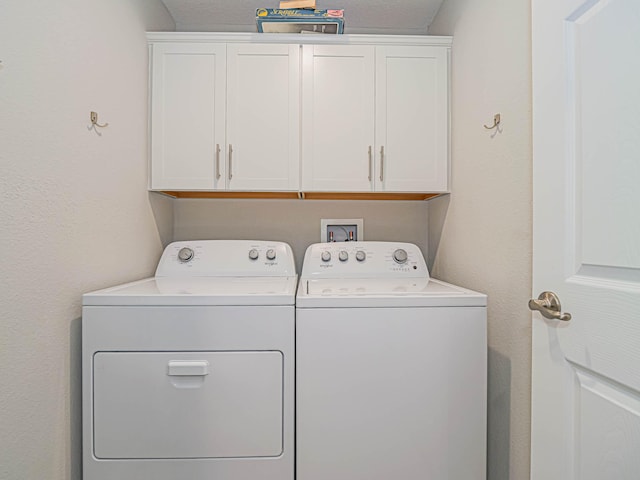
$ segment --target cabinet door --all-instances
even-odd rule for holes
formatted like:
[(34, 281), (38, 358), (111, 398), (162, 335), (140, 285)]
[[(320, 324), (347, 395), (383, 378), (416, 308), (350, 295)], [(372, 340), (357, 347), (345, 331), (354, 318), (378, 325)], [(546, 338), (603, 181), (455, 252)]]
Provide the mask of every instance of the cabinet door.
[(217, 158), (217, 145), (224, 151), (225, 129), (225, 86), (226, 52), (225, 45), (212, 44), (158, 43), (152, 46), (151, 100), (151, 189), (200, 190), (225, 189), (224, 160)]
[(376, 164), (375, 191), (427, 191), (431, 192), (448, 191), (448, 59), (447, 50), (443, 48), (423, 46), (378, 46), (376, 50)]
[(374, 148), (374, 46), (340, 45), (334, 46), (304, 45), (303, 49), (302, 166), (303, 191), (371, 191), (373, 174), (372, 156), (368, 152)]
[(229, 190), (297, 190), (299, 185), (299, 142), (300, 126), (299, 117), (300, 49), (299, 45), (274, 44), (228, 44), (228, 53), (227, 143), (227, 184)]

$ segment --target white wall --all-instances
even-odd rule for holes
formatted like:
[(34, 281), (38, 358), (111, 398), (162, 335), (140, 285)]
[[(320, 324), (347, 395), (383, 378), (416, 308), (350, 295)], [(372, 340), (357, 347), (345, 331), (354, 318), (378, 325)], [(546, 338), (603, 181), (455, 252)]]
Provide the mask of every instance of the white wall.
[[(0, 266), (0, 306), (0, 480), (76, 480), (80, 478), (80, 333), (81, 293), (152, 273), (163, 244), (171, 236), (172, 206), (162, 198), (152, 198), (147, 194), (147, 48), (144, 30), (173, 29), (173, 23), (159, 0), (60, 1), (2, 0), (0, 7)], [(110, 122), (100, 135), (87, 129), (90, 109), (98, 111), (101, 122)]]
[[(530, 0), (446, 0), (430, 29), (429, 34), (450, 34), (454, 36), (452, 61), (452, 196), (431, 201), (429, 208), (430, 228), (430, 249), (435, 255), (435, 276), (487, 293), (489, 297), (488, 341), (489, 345), (488, 470), (490, 480), (520, 480), (529, 478), (531, 317), (526, 305), (531, 293), (531, 221), (531, 159), (531, 81)], [(494, 114), (502, 114), (502, 132), (494, 136), (482, 124), (491, 124)]]
[(300, 270), (307, 245), (320, 242), (320, 219), (325, 218), (363, 218), (365, 240), (403, 241), (417, 244), (427, 254), (427, 202), (414, 201), (341, 201), (307, 200), (260, 200), (240, 199), (192, 200), (183, 199), (175, 201), (174, 216), (174, 240), (215, 239), (258, 239), (283, 241), (290, 244), (296, 259), (296, 267)]

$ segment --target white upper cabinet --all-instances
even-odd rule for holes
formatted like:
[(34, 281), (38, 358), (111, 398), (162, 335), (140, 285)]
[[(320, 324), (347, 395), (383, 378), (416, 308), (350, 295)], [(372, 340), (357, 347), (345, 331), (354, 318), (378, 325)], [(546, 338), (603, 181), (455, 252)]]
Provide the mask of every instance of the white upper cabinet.
[(448, 60), (446, 49), (428, 46), (305, 45), (303, 53), (303, 94), (302, 135), (303, 191), (445, 192), (448, 187)]
[(228, 44), (227, 50), (227, 187), (231, 190), (298, 190), (299, 184), (300, 93), (300, 49), (299, 45), (275, 44)]
[(151, 161), (151, 188), (155, 190), (299, 190), (300, 93), (299, 45), (259, 44), (192, 43), (154, 43), (152, 58)]
[(307, 191), (371, 191), (373, 184), (374, 114), (374, 48), (366, 45), (303, 45), (302, 155), (302, 190)]
[(315, 192), (381, 193), (435, 193), (448, 191), (449, 157), (449, 59), (450, 37), (347, 35), (327, 36), (185, 33), (149, 34), (152, 56), (151, 81), (151, 190), (176, 191)]
[(225, 105), (226, 45), (220, 44), (157, 43), (153, 46), (152, 55), (151, 90), (151, 188), (161, 190), (216, 190), (225, 188), (224, 163), (218, 159), (216, 163), (217, 145), (224, 147), (225, 139)]
[(443, 192), (448, 190), (448, 58), (446, 49), (428, 46), (376, 46), (376, 77), (375, 116), (376, 164), (375, 191), (418, 191)]

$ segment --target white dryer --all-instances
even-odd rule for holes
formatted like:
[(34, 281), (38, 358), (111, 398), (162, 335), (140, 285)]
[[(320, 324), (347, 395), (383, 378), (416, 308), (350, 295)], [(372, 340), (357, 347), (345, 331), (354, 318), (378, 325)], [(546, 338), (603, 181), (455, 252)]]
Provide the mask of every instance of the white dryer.
[(312, 244), (306, 252), (296, 300), (296, 406), (297, 480), (426, 480), (485, 480), (486, 450), (486, 296), (430, 278), (421, 250), (413, 244), (378, 242)]
[(176, 480), (293, 480), (294, 473), (294, 305), (297, 280), (293, 256), (289, 246), (280, 242), (248, 241), (195, 241), (173, 243), (166, 247), (158, 266), (155, 277), (83, 295), (83, 467), (85, 480)]

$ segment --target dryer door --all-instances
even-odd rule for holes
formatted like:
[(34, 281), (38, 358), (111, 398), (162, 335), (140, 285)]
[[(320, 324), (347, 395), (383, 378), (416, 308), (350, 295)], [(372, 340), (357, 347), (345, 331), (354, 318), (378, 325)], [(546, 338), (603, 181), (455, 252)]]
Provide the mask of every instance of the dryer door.
[(246, 457), (272, 457), (282, 454), (283, 408), (283, 354), (278, 351), (233, 351), (229, 352), (98, 352), (93, 358), (94, 456), (103, 459), (221, 458)]

